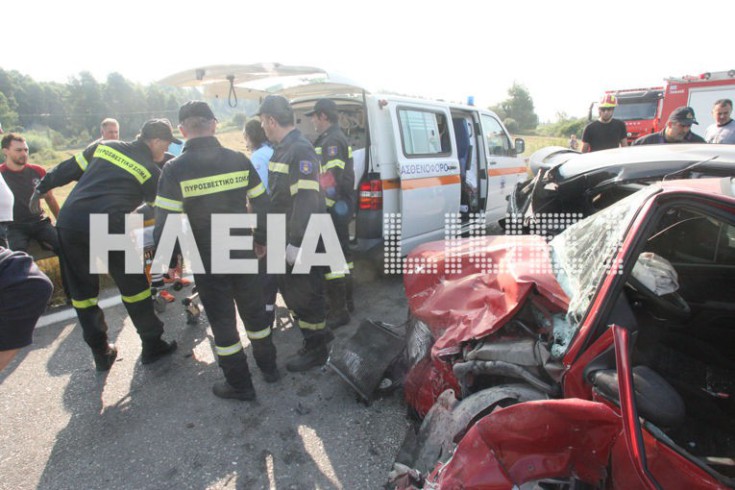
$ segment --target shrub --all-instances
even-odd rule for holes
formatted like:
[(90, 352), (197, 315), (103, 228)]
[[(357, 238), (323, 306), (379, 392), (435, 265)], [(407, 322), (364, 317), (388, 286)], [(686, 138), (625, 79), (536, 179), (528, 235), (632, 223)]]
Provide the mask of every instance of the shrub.
[(509, 132), (514, 134), (519, 132), (519, 125), (517, 121), (514, 119), (509, 117), (504, 119), (503, 123)]

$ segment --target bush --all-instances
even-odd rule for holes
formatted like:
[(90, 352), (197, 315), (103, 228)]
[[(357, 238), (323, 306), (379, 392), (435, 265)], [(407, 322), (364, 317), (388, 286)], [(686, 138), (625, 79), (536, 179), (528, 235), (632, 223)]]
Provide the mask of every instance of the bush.
[(509, 117), (504, 119), (503, 123), (509, 132), (514, 134), (518, 133), (520, 128), (518, 122), (514, 119)]
[(41, 151), (53, 149), (53, 144), (51, 139), (48, 135), (35, 132), (28, 132), (23, 135), (25, 138), (28, 145), (30, 154), (40, 153)]

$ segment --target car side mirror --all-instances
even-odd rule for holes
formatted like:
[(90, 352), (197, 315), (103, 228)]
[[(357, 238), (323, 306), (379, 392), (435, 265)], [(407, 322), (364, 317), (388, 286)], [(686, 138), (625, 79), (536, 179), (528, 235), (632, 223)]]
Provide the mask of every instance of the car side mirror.
[(521, 138), (516, 138), (514, 142), (514, 146), (516, 155), (524, 153), (525, 149), (525, 141)]

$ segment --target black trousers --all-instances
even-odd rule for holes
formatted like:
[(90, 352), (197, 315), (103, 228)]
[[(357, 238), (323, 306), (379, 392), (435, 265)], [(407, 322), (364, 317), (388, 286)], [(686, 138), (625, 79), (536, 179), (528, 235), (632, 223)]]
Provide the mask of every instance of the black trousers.
[[(99, 284), (99, 276), (90, 272), (90, 238), (88, 234), (57, 227), (61, 250), (61, 260), (63, 272), (66, 276), (73, 304), (82, 327), (85, 342), (94, 350), (105, 349), (107, 342), (107, 327), (103, 311), (98, 307)], [(163, 322), (155, 315), (150, 288), (147, 278), (143, 271), (136, 274), (125, 274), (124, 251), (114, 251), (109, 254), (109, 272), (120, 291), (124, 305), (143, 343), (154, 342), (160, 338), (163, 332)]]
[(324, 267), (312, 267), (309, 274), (292, 274), (292, 266), (287, 266), (287, 274), (277, 275), (278, 287), (288, 308), (298, 320), (299, 326), (305, 339), (325, 329), (325, 316), (324, 275), (325, 271)]
[(240, 343), (240, 337), (237, 330), (236, 315), (236, 307), (249, 338), (254, 339), (269, 335), (269, 325), (266, 319), (265, 308), (259, 279), (257, 274), (195, 274), (195, 280), (200, 299), (205, 310), (215, 339), (215, 345), (219, 348), (225, 349)]
[(30, 244), (30, 240), (36, 240), (44, 249), (52, 251), (59, 256), (59, 241), (56, 229), (51, 223), (50, 218), (44, 218), (43, 220), (32, 223), (13, 223), (8, 225), (8, 231), (7, 235), (9, 246), (11, 250), (27, 252)]

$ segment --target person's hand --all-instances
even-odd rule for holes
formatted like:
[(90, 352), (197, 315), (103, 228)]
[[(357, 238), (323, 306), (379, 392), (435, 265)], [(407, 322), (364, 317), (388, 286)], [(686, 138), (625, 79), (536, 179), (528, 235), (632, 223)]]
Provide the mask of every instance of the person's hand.
[(28, 205), (30, 212), (35, 215), (41, 214), (43, 212), (40, 201), (42, 194), (38, 190), (34, 190), (34, 191), (29, 200)]
[(292, 245), (288, 243), (286, 250), (286, 260), (288, 264), (293, 266), (295, 264), (299, 257), (300, 252), (300, 248)]
[(254, 246), (254, 251), (257, 259), (261, 259), (266, 256), (267, 249), (266, 245), (255, 243)]

